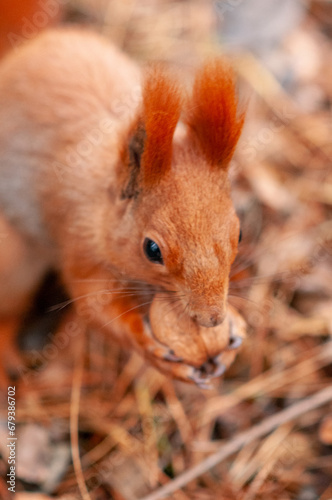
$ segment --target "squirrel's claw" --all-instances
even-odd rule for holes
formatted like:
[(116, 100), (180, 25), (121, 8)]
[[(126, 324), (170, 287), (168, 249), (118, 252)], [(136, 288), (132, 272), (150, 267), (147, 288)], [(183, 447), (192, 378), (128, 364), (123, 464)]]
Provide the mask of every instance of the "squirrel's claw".
[(216, 358), (210, 361), (209, 361), (203, 365), (199, 368), (194, 368), (194, 375), (189, 378), (197, 385), (201, 388), (206, 389), (211, 389), (211, 379), (219, 377), (225, 373), (226, 367), (218, 358)]
[(163, 355), (163, 359), (166, 361), (174, 362), (178, 362), (178, 363), (183, 361), (183, 358), (180, 357), (176, 355), (172, 349), (167, 349), (166, 347), (166, 351)]
[[(229, 325), (230, 334), (229, 337), (229, 342), (227, 350), (235, 350), (239, 348), (242, 344), (243, 340), (242, 336), (236, 334), (235, 332), (241, 331), (241, 321), (239, 326), (238, 322), (239, 324), (239, 315), (237, 314), (238, 315), (234, 317), (234, 316), (230, 318)], [(243, 325), (242, 328), (243, 330)]]
[(237, 349), (242, 345), (243, 339), (243, 338), (237, 335), (231, 334), (229, 340), (228, 350), (233, 350)]
[(157, 341), (153, 342), (150, 341), (148, 347), (148, 357), (156, 358), (158, 360), (175, 363), (181, 363), (183, 360), (175, 354), (173, 350), (168, 347), (163, 345)]
[(226, 365), (222, 363), (218, 360), (216, 358), (215, 362), (216, 368), (212, 375), (211, 376), (212, 378), (216, 378), (219, 377), (225, 373), (226, 369)]
[(200, 368), (193, 368), (192, 366), (192, 375), (188, 375), (188, 379), (193, 382), (199, 387), (202, 389), (211, 389), (211, 381), (210, 376), (203, 376), (202, 377), (203, 373)]

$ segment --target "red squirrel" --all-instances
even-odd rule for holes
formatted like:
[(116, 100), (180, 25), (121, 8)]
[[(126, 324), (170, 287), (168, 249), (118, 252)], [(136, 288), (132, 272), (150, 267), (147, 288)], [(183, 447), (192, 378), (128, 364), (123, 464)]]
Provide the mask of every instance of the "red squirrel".
[(206, 328), (220, 324), (225, 317), (230, 269), (237, 252), (240, 228), (230, 195), (228, 166), (241, 132), (244, 116), (239, 110), (233, 74), (225, 62), (217, 59), (208, 62), (198, 69), (190, 93), (162, 66), (142, 71), (134, 62), (97, 34), (78, 28), (62, 28), (44, 32), (6, 56), (0, 64), (0, 208), (3, 238), (0, 247), (0, 317), (11, 329), (27, 308), (32, 295), (48, 268), (58, 269), (80, 317), (90, 326), (103, 330), (123, 344), (137, 350), (158, 367), (181, 379), (193, 379), (193, 367), (176, 358), (173, 352), (150, 335), (145, 325), (145, 315), (155, 293), (164, 293), (179, 311)]

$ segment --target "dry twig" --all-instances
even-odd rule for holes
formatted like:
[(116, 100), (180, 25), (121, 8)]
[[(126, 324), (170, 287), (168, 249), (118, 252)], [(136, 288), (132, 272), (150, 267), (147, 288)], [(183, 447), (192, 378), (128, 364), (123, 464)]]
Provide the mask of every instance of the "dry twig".
[(207, 458), (197, 465), (188, 470), (166, 485), (140, 500), (159, 500), (168, 496), (211, 469), (223, 460), (237, 451), (245, 445), (255, 440), (264, 436), (277, 427), (300, 417), (301, 415), (332, 401), (332, 387), (327, 387), (321, 391), (303, 400), (272, 416), (265, 419), (260, 423), (246, 431), (239, 434), (224, 445), (218, 451)]

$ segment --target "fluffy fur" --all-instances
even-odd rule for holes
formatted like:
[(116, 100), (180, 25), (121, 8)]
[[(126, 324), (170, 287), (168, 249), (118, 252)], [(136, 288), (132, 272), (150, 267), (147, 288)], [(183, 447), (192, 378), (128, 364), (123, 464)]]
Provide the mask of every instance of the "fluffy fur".
[(151, 186), (157, 182), (171, 166), (172, 154), (172, 144), (175, 128), (179, 120), (180, 116), (182, 100), (181, 90), (162, 67), (156, 67), (151, 70), (147, 76), (143, 90), (143, 113), (142, 120), (144, 124), (146, 139), (142, 158), (143, 182), (146, 186)]
[[(123, 54), (100, 37), (85, 30), (64, 29), (46, 32), (8, 56), (0, 66), (0, 210), (11, 228), (0, 250), (0, 315), (8, 320), (24, 313), (34, 290), (49, 267), (58, 269), (75, 304), (78, 316), (86, 323), (104, 331), (125, 345), (137, 349), (158, 367), (184, 379), (193, 378), (193, 368), (173, 360), (171, 351), (154, 339), (145, 320), (151, 300), (157, 291), (172, 299), (180, 314), (184, 312), (199, 324), (208, 327), (221, 323), (225, 316), (229, 271), (237, 251), (239, 224), (231, 199), (226, 165), (236, 144), (243, 119), (237, 117), (233, 78), (220, 62), (207, 65), (198, 73), (190, 106), (182, 104), (182, 92), (164, 70), (154, 69), (145, 79), (142, 92), (140, 69)], [(149, 262), (142, 247), (146, 237), (158, 243), (163, 259), (163, 265)], [(190, 107), (187, 122), (176, 128), (180, 114)], [(12, 243), (17, 248), (16, 257), (8, 263)], [(10, 288), (13, 300), (6, 300)]]
[(230, 67), (225, 61), (216, 59), (208, 62), (198, 71), (193, 88), (192, 96), (189, 103), (189, 109), (187, 117), (187, 122), (198, 141), (206, 158), (211, 165), (218, 167), (227, 168), (242, 130), (244, 118), (244, 113), (238, 113), (238, 101), (234, 81), (234, 76)]

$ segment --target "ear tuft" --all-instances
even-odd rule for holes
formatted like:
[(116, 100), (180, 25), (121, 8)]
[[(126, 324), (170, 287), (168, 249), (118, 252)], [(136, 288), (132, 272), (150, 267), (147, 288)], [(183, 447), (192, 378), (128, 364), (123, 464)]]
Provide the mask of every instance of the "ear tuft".
[(145, 186), (151, 185), (158, 181), (171, 166), (172, 154), (172, 142), (175, 129), (180, 116), (182, 101), (182, 94), (177, 84), (165, 70), (162, 66), (155, 66), (148, 72), (143, 91), (143, 113), (142, 120), (145, 129), (146, 137), (142, 159), (142, 179)]
[(244, 113), (237, 114), (238, 101), (235, 86), (235, 81), (233, 72), (228, 63), (223, 60), (217, 59), (209, 62), (203, 66), (197, 74), (195, 79), (192, 96), (190, 104), (190, 110), (187, 114), (187, 123), (196, 137), (204, 154), (211, 165), (227, 168), (242, 130), (244, 119)]

